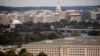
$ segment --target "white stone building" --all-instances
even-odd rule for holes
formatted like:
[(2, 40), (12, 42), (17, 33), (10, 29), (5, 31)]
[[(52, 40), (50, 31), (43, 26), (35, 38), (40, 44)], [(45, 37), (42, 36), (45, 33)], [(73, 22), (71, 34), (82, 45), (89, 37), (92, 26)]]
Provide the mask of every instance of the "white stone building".
[(45, 53), (49, 56), (100, 56), (100, 37), (99, 39), (100, 36), (95, 36), (91, 37), (68, 37), (59, 39), (51, 40), (45, 40), (37, 42), (30, 43), (22, 46), (22, 48), (26, 48), (27, 51), (34, 54), (35, 56), (39, 54), (40, 52), (44, 52)]

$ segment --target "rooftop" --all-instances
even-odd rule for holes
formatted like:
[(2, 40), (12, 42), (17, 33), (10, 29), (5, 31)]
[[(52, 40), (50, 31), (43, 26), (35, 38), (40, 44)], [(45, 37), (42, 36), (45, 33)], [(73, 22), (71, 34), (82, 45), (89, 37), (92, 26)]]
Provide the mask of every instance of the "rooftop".
[(46, 40), (35, 42), (29, 43), (25, 45), (100, 45), (100, 36), (89, 36), (87, 37), (67, 37), (58, 39), (50, 40)]

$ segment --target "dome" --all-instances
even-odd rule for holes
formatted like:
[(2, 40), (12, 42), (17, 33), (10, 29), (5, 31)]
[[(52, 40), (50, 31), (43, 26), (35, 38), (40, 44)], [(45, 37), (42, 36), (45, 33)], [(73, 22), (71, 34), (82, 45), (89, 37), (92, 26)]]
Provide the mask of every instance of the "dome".
[(61, 11), (61, 7), (58, 1), (57, 5), (58, 4), (56, 7), (56, 11)]
[(18, 20), (13, 20), (11, 24), (23, 24)]

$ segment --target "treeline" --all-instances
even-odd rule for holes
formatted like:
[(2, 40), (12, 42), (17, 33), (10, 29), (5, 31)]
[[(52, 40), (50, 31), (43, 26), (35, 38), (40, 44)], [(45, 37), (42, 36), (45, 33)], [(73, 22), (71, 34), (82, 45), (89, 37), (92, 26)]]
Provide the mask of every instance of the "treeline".
[[(24, 43), (34, 42), (35, 41), (39, 41), (47, 39), (54, 39), (61, 38), (64, 36), (60, 33), (58, 32), (54, 32), (48, 33), (50, 32), (45, 32), (46, 31), (51, 31), (52, 30), (50, 26), (54, 26), (54, 28), (60, 28), (68, 26), (70, 28), (75, 28), (84, 29), (90, 27), (94, 27), (92, 29), (96, 28), (94, 29), (100, 29), (100, 25), (99, 22), (91, 20), (86, 22), (84, 21), (77, 22), (75, 21), (70, 22), (67, 20), (61, 20), (60, 22), (46, 23), (36, 23), (36, 24), (32, 22), (28, 22), (24, 23), (21, 25), (16, 25), (16, 28), (11, 30), (10, 32), (8, 31), (3, 31), (4, 29), (10, 27), (7, 25), (8, 26), (0, 25), (0, 45), (20, 45)], [(91, 36), (100, 36), (100, 31), (90, 31), (88, 34)], [(26, 33), (27, 32), (32, 32), (32, 34), (20, 34), (20, 32)], [(46, 33), (41, 33), (39, 32), (44, 32)], [(72, 34), (75, 35), (77, 34)], [(78, 33), (77, 35), (79, 35)]]
[(52, 39), (63, 38), (63, 35), (61, 33), (57, 32), (53, 32), (49, 33), (49, 32), (42, 33), (38, 32), (34, 32), (31, 34), (21, 34), (18, 32), (9, 32), (5, 31), (7, 32), (0, 33), (0, 45), (16, 45), (21, 46), (19, 45), (31, 42), (39, 41), (47, 39)]
[[(32, 53), (27, 52), (27, 50), (23, 48), (23, 50), (22, 48), (18, 54), (17, 52), (16, 54), (15, 49), (12, 49), (5, 52), (0, 51), (0, 56), (34, 56), (34, 54)], [(46, 56), (48, 55), (43, 52), (41, 52), (36, 56)]]
[[(51, 6), (53, 7), (46, 7), (48, 6), (42, 7), (12, 7), (4, 6), (0, 6), (0, 11), (5, 11), (9, 12), (10, 10), (10, 12), (15, 11), (26, 11), (39, 9), (39, 10), (43, 9), (48, 10), (48, 9), (54, 11), (55, 11), (55, 7)], [(69, 6), (71, 7), (62, 6), (63, 9), (61, 10), (72, 10), (70, 9), (74, 10), (72, 9), (79, 10), (92, 10), (100, 7), (100, 5), (97, 5), (93, 6)]]
[(18, 31), (30, 32), (33, 31), (50, 31), (51, 30), (51, 26), (54, 26), (54, 28), (60, 28), (68, 26), (69, 28), (80, 29), (86, 29), (90, 27), (92, 27), (94, 29), (100, 29), (100, 25), (99, 22), (91, 20), (89, 21), (81, 21), (79, 22), (75, 21), (71, 21), (71, 22), (67, 20), (61, 20), (60, 22), (46, 23), (36, 23), (30, 22), (26, 22), (21, 25), (16, 25), (16, 26), (15, 30)]
[(34, 32), (32, 35), (28, 34), (26, 34), (26, 40), (25, 38), (26, 43), (31, 42), (44, 40), (50, 39), (54, 39), (63, 38), (63, 35), (62, 34), (58, 32), (54, 32), (50, 33), (46, 32), (44, 33)]
[(90, 36), (100, 36), (100, 31), (91, 30), (93, 31), (89, 31), (88, 34)]
[[(46, 23), (39, 23), (41, 22), (37, 23), (33, 23), (32, 21), (23, 23), (21, 26), (20, 24), (16, 25), (16, 26), (14, 30), (14, 31), (19, 32), (27, 32), (40, 31), (51, 31), (51, 26), (54, 26), (54, 28), (59, 28), (66, 27), (67, 25), (68, 28), (81, 29), (89, 29), (87, 28), (92, 27), (92, 29), (100, 29), (100, 23), (99, 22), (94, 20), (84, 21), (76, 22), (78, 21), (70, 21), (66, 20), (62, 20), (58, 22)], [(5, 30), (5, 29), (11, 27), (9, 25), (5, 25), (1, 24), (0, 27), (0, 31)]]
[(24, 38), (21, 38), (22, 35), (17, 32), (10, 32), (6, 31), (1, 33), (0, 34), (0, 45), (14, 45), (22, 43), (23, 39)]

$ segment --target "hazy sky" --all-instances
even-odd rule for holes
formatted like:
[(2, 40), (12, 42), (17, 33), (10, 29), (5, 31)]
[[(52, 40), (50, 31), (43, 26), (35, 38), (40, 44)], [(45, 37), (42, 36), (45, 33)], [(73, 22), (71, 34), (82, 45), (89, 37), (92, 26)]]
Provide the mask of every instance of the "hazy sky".
[(56, 6), (58, 1), (60, 2), (61, 6), (80, 6), (93, 5), (100, 5), (100, 0), (0, 0), (0, 5), (7, 6), (21, 7), (24, 6)]

